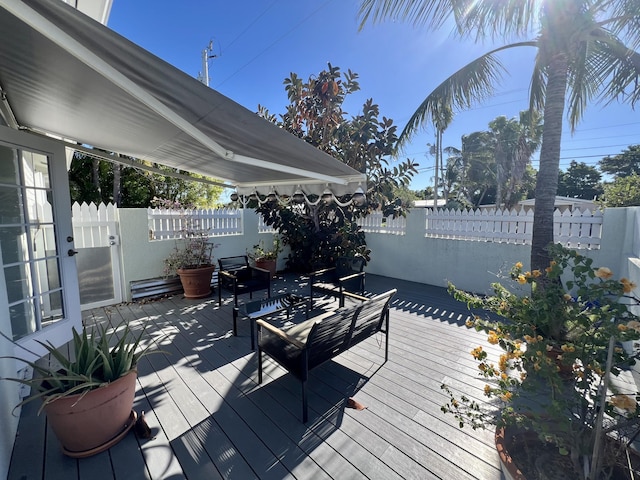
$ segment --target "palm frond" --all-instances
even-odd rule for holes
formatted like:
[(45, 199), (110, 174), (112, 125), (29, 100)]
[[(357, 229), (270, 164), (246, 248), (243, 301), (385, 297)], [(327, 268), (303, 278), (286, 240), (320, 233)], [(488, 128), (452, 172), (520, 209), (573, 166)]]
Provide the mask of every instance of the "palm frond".
[(640, 47), (640, 3), (636, 0), (618, 0), (610, 2), (610, 6), (612, 13), (607, 21), (600, 25), (606, 26), (615, 36), (625, 39), (625, 43), (631, 50), (638, 50)]
[(421, 1), (407, 0), (363, 0), (359, 11), (360, 23), (360, 31), (367, 22), (378, 23), (385, 19), (398, 20), (407, 20), (415, 26), (424, 26), (438, 28), (451, 16), (454, 10), (460, 10), (459, 4), (469, 3), (469, 0), (425, 0)]
[(633, 108), (640, 99), (640, 53), (629, 48), (618, 38), (601, 29), (593, 32), (594, 41), (592, 43), (592, 58), (589, 66), (593, 76), (597, 77), (602, 86), (599, 97), (608, 104), (615, 100), (629, 103)]
[(428, 95), (411, 117), (398, 139), (398, 149), (406, 144), (414, 133), (424, 124), (438, 117), (438, 111), (444, 107), (453, 110), (463, 110), (468, 108), (476, 102), (480, 102), (488, 98), (493, 94), (495, 87), (501, 80), (506, 70), (495, 55), (504, 50), (527, 46), (536, 47), (536, 41), (526, 41), (500, 47), (485, 54), (460, 69), (445, 80)]

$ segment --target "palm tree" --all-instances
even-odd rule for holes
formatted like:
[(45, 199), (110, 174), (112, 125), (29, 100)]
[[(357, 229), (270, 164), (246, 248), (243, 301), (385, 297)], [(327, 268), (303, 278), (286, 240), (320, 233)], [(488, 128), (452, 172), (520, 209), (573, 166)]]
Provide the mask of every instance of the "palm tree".
[(566, 106), (571, 129), (575, 128), (589, 102), (595, 99), (608, 101), (619, 100), (634, 106), (640, 99), (640, 52), (640, 1), (631, 0), (361, 0), (361, 28), (369, 21), (380, 21), (386, 18), (410, 21), (436, 30), (453, 18), (457, 34), (462, 37), (475, 36), (476, 41), (489, 37), (521, 38), (535, 31), (533, 38), (493, 49), (454, 73), (429, 94), (412, 116), (399, 139), (403, 144), (444, 103), (455, 109), (463, 109), (490, 96), (505, 70), (496, 55), (507, 49), (527, 47), (537, 49), (530, 89), (530, 110), (543, 111), (544, 125), (535, 195), (536, 200), (531, 257), (531, 269), (542, 269), (548, 265), (549, 257), (545, 247), (553, 241), (553, 213), (558, 177), (563, 118)]

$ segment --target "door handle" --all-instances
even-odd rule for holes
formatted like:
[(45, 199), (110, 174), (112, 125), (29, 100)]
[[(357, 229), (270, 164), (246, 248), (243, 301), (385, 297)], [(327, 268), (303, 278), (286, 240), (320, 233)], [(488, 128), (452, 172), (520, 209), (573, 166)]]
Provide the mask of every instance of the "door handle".
[(67, 253), (68, 253), (68, 256), (73, 256), (79, 253), (78, 252), (78, 251), (73, 249), (69, 249)]

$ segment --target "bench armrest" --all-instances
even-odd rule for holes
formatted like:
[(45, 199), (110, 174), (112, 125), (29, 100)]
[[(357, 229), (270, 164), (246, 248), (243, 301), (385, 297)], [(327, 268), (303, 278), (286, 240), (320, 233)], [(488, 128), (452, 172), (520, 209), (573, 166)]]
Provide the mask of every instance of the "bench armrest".
[(254, 271), (261, 274), (269, 274), (270, 276), (270, 271), (266, 269), (261, 268), (254, 266), (250, 266), (249, 268)]
[(365, 274), (365, 272), (358, 272), (342, 277), (340, 277), (339, 280), (341, 282), (347, 281), (358, 277), (363, 277)]
[(263, 320), (258, 319), (256, 323), (259, 329), (263, 328), (273, 334), (295, 347), (301, 350), (305, 348), (304, 344), (298, 340), (290, 336), (284, 331), (278, 328)]
[(366, 301), (370, 298), (364, 296), (353, 293), (351, 292), (345, 291), (342, 293), (344, 297), (348, 297), (357, 300), (362, 301)]
[(336, 269), (336, 267), (330, 267), (328, 268), (327, 268), (319, 270), (312, 272), (309, 274), (311, 278), (328, 273), (328, 272), (335, 271)]
[(231, 271), (220, 270), (219, 273), (219, 275), (230, 278), (230, 279), (235, 280), (237, 277), (235, 273)]

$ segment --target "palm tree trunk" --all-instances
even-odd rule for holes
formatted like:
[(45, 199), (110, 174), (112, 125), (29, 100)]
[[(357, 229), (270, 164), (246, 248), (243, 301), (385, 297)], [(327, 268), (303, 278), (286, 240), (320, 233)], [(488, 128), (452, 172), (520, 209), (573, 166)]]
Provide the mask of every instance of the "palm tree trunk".
[(547, 248), (553, 241), (554, 207), (557, 190), (562, 129), (568, 72), (568, 62), (565, 54), (557, 54), (551, 59), (548, 69), (548, 76), (544, 112), (544, 119), (539, 169), (536, 182), (532, 245), (531, 252), (531, 269), (542, 270), (548, 266), (550, 259)]

